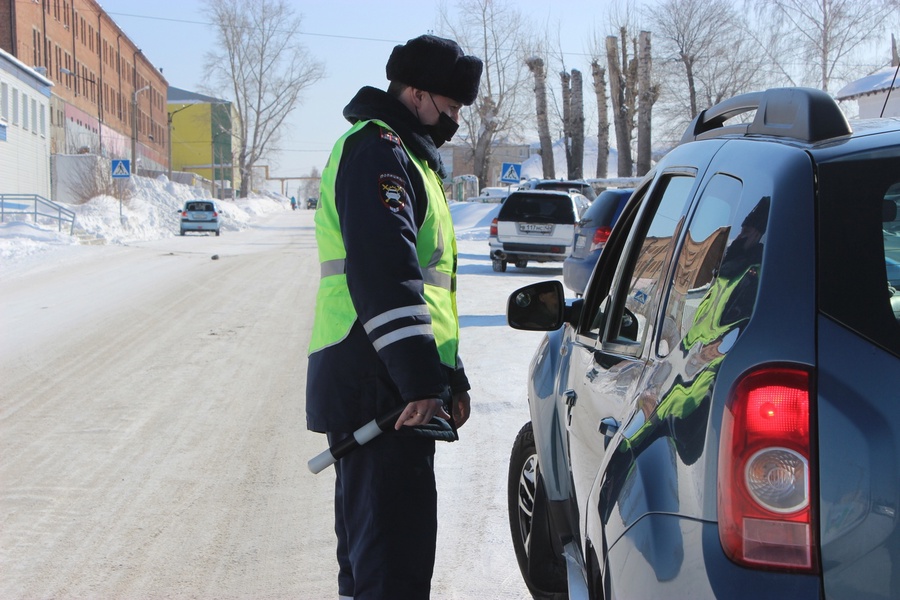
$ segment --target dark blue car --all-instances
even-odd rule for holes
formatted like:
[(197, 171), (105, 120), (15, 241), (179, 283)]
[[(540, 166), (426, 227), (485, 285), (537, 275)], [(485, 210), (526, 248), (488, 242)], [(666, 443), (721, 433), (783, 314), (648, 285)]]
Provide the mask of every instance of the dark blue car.
[(563, 262), (563, 283), (579, 297), (583, 294), (595, 265), (616, 221), (634, 189), (612, 189), (604, 191), (595, 199), (582, 217), (575, 225), (575, 239), (572, 252)]
[[(896, 280), (900, 243), (897, 199), (900, 192), (900, 122), (890, 119), (848, 122), (833, 99), (824, 92), (802, 88), (782, 88), (736, 97), (701, 112), (675, 147), (638, 186), (619, 217), (582, 298), (567, 301), (560, 281), (540, 282), (512, 293), (506, 315), (514, 328), (547, 331), (530, 366), (527, 390), (531, 419), (518, 434), (511, 453), (508, 494), (512, 539), (523, 577), (535, 598), (847, 599), (900, 597), (900, 298)], [(735, 124), (733, 118), (754, 113), (753, 117)]]

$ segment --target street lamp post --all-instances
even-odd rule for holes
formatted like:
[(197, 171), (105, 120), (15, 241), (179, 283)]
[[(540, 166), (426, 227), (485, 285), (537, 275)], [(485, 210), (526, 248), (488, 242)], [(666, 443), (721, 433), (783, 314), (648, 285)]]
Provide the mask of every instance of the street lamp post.
[(131, 172), (136, 175), (137, 171), (137, 160), (136, 153), (137, 131), (137, 98), (138, 94), (151, 88), (148, 85), (134, 91), (132, 99), (132, 128), (131, 151)]
[(102, 134), (103, 121), (102, 112), (102, 90), (97, 89), (96, 81), (93, 77), (89, 78), (63, 67), (59, 67), (59, 72), (63, 74), (78, 77), (90, 83), (94, 88), (97, 95), (98, 119), (98, 145), (99, 143), (98, 154), (103, 157)]
[(174, 114), (191, 107), (193, 105), (189, 104), (167, 114), (168, 138), (167, 137), (168, 145), (168, 178), (171, 182), (172, 176), (173, 148), (172, 142), (173, 120)]

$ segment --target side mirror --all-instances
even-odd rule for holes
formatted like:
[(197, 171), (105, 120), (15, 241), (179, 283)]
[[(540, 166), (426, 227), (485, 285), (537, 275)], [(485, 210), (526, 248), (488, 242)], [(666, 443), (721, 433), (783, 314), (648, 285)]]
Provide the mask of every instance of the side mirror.
[(553, 331), (563, 326), (565, 311), (565, 300), (563, 287), (560, 281), (543, 281), (516, 290), (510, 295), (507, 306), (507, 319), (509, 326), (515, 329), (534, 331)]

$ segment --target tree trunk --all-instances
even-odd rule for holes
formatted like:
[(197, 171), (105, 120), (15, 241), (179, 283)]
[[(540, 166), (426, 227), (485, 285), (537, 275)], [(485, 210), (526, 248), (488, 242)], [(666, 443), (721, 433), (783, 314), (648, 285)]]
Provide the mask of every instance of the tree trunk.
[(473, 149), (473, 165), (474, 173), (479, 180), (479, 190), (483, 187), (496, 183), (489, 180), (490, 171), (491, 150), (497, 126), (497, 108), (491, 97), (485, 97), (480, 100), (479, 113), (479, 119), (482, 127)]
[(618, 39), (614, 36), (607, 36), (606, 40), (607, 58), (609, 68), (611, 100), (618, 156), (617, 167), (619, 177), (631, 177), (633, 170), (633, 164), (631, 154), (631, 127), (625, 95), (626, 91), (626, 81), (619, 61), (618, 48)]
[(572, 148), (572, 159), (568, 164), (568, 179), (581, 179), (585, 176), (583, 172), (584, 154), (584, 120), (583, 81), (581, 72), (577, 70), (572, 70), (572, 87), (570, 99), (571, 104), (570, 113), (570, 136)]
[(547, 97), (546, 74), (543, 58), (535, 56), (526, 60), (526, 64), (534, 76), (534, 87), (537, 123), (539, 136), (543, 178), (547, 179), (555, 178), (555, 168), (552, 144), (547, 109)]
[(594, 89), (597, 100), (598, 114), (598, 127), (597, 140), (598, 146), (596, 172), (596, 178), (607, 178), (608, 174), (609, 139), (608, 101), (606, 91), (605, 71), (595, 59), (591, 64)]
[(654, 100), (650, 82), (651, 64), (651, 32), (641, 31), (639, 35), (638, 60), (638, 104), (637, 127), (637, 152), (636, 175), (641, 177), (650, 170), (651, 164), (651, 110)]

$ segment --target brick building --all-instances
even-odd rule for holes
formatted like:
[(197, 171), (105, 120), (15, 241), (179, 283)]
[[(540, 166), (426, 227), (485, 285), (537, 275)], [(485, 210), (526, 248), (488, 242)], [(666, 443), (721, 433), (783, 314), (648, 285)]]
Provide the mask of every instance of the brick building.
[(0, 0), (0, 47), (25, 64), (31, 66), (55, 84), (50, 109), (51, 149), (54, 153), (95, 153), (111, 158), (130, 158), (134, 160), (133, 171), (168, 169), (167, 128), (167, 82), (95, 0)]

